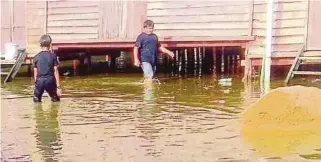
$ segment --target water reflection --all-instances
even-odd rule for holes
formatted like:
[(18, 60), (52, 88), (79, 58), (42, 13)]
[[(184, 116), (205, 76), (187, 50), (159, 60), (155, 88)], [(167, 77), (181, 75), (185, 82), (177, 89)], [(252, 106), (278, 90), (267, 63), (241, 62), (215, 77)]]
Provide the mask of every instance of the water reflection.
[[(257, 141), (265, 147), (270, 143), (278, 143), (283, 146), (285, 141), (294, 144), (296, 139), (289, 137), (287, 141), (284, 135), (282, 139), (275, 132), (269, 133), (270, 137), (266, 137), (264, 133), (248, 135), (249, 143), (254, 145), (248, 146), (241, 137), (238, 116), (260, 97), (260, 90), (259, 81), (241, 82), (241, 78), (234, 77), (230, 79), (216, 80), (211, 77), (161, 78), (162, 84), (140, 84), (141, 76), (130, 76), (126, 75), (117, 76), (64, 77), (63, 82), (65, 95), (60, 104), (53, 104), (46, 102), (39, 105), (29, 104), (29, 99), (6, 100), (1, 107), (14, 107), (5, 109), (3, 122), (5, 147), (1, 150), (6, 154), (6, 159), (23, 157), (27, 162), (30, 155), (33, 161), (75, 161), (79, 162), (96, 161), (207, 161), (260, 161), (261, 155), (257, 156), (258, 149), (254, 150)], [(26, 89), (23, 93), (30, 94), (26, 87), (31, 86), (22, 79), (18, 78), (5, 89), (12, 94), (20, 94), (22, 89)], [(288, 155), (298, 162), (303, 159), (319, 159), (320, 150), (304, 152), (301, 156), (296, 154)], [(22, 153), (18, 151), (24, 139), (30, 139), (33, 144), (31, 149), (24, 149)], [(273, 156), (266, 158), (266, 161), (281, 161), (285, 158)], [(259, 141), (263, 138), (268, 138), (266, 143)], [(9, 139), (14, 134), (18, 134), (16, 138)], [(308, 138), (316, 139), (316, 137), (303, 135)], [(303, 137), (298, 140), (306, 142)], [(27, 143), (23, 145), (29, 146), (31, 144)], [(287, 138), (290, 134), (285, 134)]]
[(49, 104), (47, 108), (45, 110), (43, 104), (35, 104), (35, 112), (36, 130), (36, 134), (35, 136), (37, 140), (37, 147), (40, 151), (42, 158), (40, 158), (45, 160), (43, 161), (60, 161), (57, 159), (59, 159), (56, 155), (58, 154), (62, 147), (61, 145), (60, 132), (58, 118), (57, 120), (60, 103), (51, 103), (53, 104)]

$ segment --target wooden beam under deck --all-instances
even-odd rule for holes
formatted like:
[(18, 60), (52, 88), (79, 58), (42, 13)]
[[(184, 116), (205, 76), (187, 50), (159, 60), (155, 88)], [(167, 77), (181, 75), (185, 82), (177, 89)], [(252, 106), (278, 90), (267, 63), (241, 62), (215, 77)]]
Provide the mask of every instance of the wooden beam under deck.
[[(166, 47), (172, 47), (176, 48), (181, 47), (204, 47), (227, 46), (239, 46), (246, 47), (247, 42), (254, 40), (254, 36), (239, 36), (235, 37), (178, 37), (164, 38), (160, 38), (160, 43)], [(82, 40), (80, 41), (61, 41), (53, 42), (53, 50), (68, 49), (84, 49), (93, 48), (95, 49), (100, 48), (117, 49), (121, 48), (122, 49), (133, 48), (134, 46), (135, 40)]]

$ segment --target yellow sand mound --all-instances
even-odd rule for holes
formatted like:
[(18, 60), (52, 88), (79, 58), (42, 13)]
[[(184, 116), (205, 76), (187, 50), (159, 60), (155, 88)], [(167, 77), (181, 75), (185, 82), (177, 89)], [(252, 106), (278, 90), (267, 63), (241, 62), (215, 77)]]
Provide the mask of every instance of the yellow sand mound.
[(294, 86), (292, 87), (286, 87), (275, 89), (266, 95), (256, 103), (249, 108), (241, 117), (242, 135), (247, 142), (255, 149), (259, 152), (262, 153), (274, 156), (280, 156), (291, 153), (308, 153), (316, 149), (321, 149), (321, 90), (313, 87)]

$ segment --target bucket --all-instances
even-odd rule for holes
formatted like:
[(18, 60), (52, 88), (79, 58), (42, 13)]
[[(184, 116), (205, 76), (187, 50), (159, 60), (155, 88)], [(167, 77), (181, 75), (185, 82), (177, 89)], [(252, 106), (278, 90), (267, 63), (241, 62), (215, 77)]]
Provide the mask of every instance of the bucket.
[(19, 53), (18, 52), (18, 45), (16, 44), (10, 43), (6, 43), (5, 46), (5, 60), (13, 60), (17, 59)]

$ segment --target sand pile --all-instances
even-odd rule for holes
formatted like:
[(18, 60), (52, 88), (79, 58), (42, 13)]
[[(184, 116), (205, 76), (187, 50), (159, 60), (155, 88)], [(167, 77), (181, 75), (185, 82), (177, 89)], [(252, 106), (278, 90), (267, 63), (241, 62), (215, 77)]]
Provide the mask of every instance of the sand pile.
[(294, 86), (292, 87), (286, 87), (275, 89), (266, 95), (256, 103), (249, 108), (241, 117), (242, 135), (251, 146), (259, 152), (275, 156), (279, 156), (291, 153), (311, 153), (312, 150), (321, 148), (321, 90), (313, 87)]

